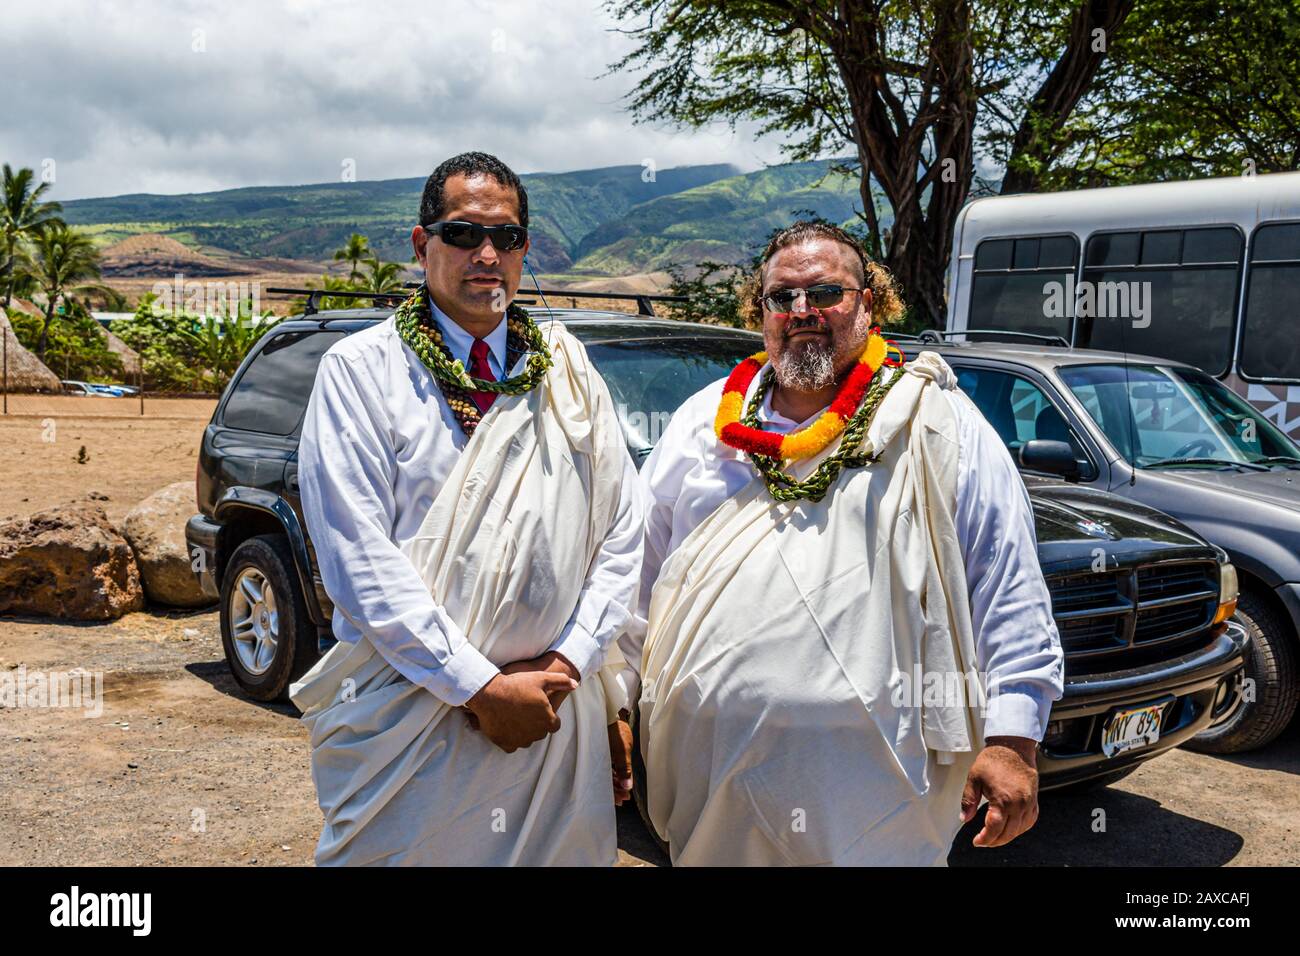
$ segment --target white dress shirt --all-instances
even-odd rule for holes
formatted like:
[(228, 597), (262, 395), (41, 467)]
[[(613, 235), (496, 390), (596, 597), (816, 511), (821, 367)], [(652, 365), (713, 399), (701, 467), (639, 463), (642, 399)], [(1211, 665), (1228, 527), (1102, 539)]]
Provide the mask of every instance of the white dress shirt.
[[(979, 668), (988, 678), (989, 694), (984, 736), (1006, 735), (1042, 739), (1053, 700), (1063, 693), (1063, 655), (1047, 589), (1038, 560), (1033, 517), (1027, 490), (999, 436), (976, 409), (945, 391), (958, 419), (959, 458), (956, 510), (957, 534), (964, 553)], [(619, 640), (628, 661), (640, 661), (638, 642), (643, 639), (651, 589), (668, 555), (724, 501), (752, 481), (757, 473), (745, 454), (720, 443), (712, 429), (724, 382), (719, 380), (690, 398), (675, 414), (640, 474), (649, 496), (638, 628)], [(812, 422), (795, 423), (772, 409), (770, 391), (758, 415), (766, 429), (784, 434)]]
[[(470, 353), (475, 337), (443, 313), (430, 298), (431, 316), (441, 332), (453, 358), (459, 360), (468, 372), (470, 371)], [(489, 348), (489, 365), (496, 380), (503, 379), (507, 350), (507, 324), (503, 319), (484, 339)]]
[[(298, 455), (302, 510), (316, 554), (324, 587), (334, 604), (332, 631), (339, 641), (355, 642), (363, 632), (398, 673), (454, 706), (460, 706), (500, 671), (468, 641), (430, 592), (402, 549), (414, 537), (467, 441), (431, 373), (399, 336), (392, 317), (333, 344), (322, 358), (305, 414)], [(551, 647), (570, 661), (586, 679), (599, 667), (606, 646), (632, 615), (643, 514), (635, 467), (628, 455), (618, 511), (594, 563), (570, 620)], [(467, 364), (472, 337), (447, 317), (435, 312), (452, 353)], [(487, 339), (498, 370), (505, 356), (506, 324), (504, 319)]]

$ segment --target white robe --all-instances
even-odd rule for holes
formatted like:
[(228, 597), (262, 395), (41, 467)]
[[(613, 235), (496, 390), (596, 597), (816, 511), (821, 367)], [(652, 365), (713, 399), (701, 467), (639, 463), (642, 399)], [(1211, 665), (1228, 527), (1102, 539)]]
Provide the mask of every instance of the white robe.
[[(951, 370), (931, 353), (918, 360), (888, 396), (867, 435), (873, 449), (884, 449), (879, 465), (844, 472), (822, 503), (775, 504), (757, 477), (703, 520), (667, 557), (650, 599), (640, 704), (650, 817), (677, 864), (943, 864), (958, 826), (959, 799), (967, 772), (983, 740), (985, 712), (962, 553), (954, 521), (957, 477), (957, 419), (942, 388), (953, 388)], [(934, 675), (946, 681), (949, 700), (915, 699), (918, 682)], [(1042, 639), (1060, 649), (1048, 612), (1041, 610), (1025, 623), (1048, 623)], [(819, 461), (815, 459), (798, 467), (806, 475)]]
[[(292, 690), (311, 733), (313, 775), (325, 822), (315, 858), (321, 864), (611, 864), (617, 855), (606, 730), (607, 702), (601, 679), (585, 679), (560, 708), (561, 729), (527, 748), (506, 755), (444, 700), (402, 676), (364, 633), (353, 643), (338, 643)], [(627, 454), (611, 397), (577, 341), (556, 325), (546, 329), (556, 363), (541, 385), (523, 396), (499, 396), (459, 458), (416, 534), (401, 546), (410, 563), (460, 634), (495, 666), (545, 653), (567, 625), (621, 501)]]

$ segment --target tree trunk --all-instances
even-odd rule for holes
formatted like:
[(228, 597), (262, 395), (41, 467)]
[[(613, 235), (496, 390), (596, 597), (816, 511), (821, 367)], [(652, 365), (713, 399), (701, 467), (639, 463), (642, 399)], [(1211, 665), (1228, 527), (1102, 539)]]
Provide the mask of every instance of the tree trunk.
[[(967, 198), (973, 173), (973, 133), (978, 101), (973, 88), (973, 53), (970, 34), (970, 12), (967, 0), (947, 0), (934, 6), (934, 26), (923, 83), (924, 95), (909, 118), (907, 105), (889, 86), (889, 70), (881, 43), (882, 8), (873, 3), (844, 4), (844, 28), (819, 33), (836, 60), (851, 110), (853, 135), (863, 167), (863, 203), (871, 203), (868, 177), (873, 173), (895, 214), (885, 259), (915, 317), (930, 327), (942, 327), (946, 317), (944, 278), (956, 219)], [(804, 26), (816, 30), (823, 25), (809, 18)]]
[[(1084, 0), (1072, 17), (1066, 48), (1031, 101), (1014, 135), (1000, 194), (1006, 194), (1039, 191), (1043, 172), (1059, 154), (1064, 144), (1059, 136), (1068, 119), (1091, 84), (1115, 36), (1134, 6), (1134, 0)], [(1096, 50), (1095, 31), (1103, 31), (1105, 43), (1101, 50)]]
[(48, 331), (53, 319), (53, 314), (54, 306), (52, 301), (47, 307), (40, 337), (38, 341), (37, 356), (42, 363), (44, 363), (48, 337)]

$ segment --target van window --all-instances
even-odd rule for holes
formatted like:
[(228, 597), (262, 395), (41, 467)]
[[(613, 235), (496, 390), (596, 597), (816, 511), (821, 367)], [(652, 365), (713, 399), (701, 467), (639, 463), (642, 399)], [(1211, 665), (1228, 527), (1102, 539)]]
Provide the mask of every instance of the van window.
[(278, 435), (289, 435), (298, 427), (313, 386), (318, 365), (325, 351), (343, 336), (343, 332), (321, 331), (283, 332), (272, 337), (257, 354), (233, 386), (224, 409), (222, 423), (229, 427)]
[(1217, 376), (1228, 372), (1232, 350), (1233, 326), (1242, 257), (1242, 239), (1236, 228), (1214, 228), (1097, 234), (1088, 239), (1085, 266), (1080, 294), (1092, 294), (1091, 312), (1081, 308), (1075, 340), (1078, 346), (1153, 355), (1193, 364)]
[(1296, 318), (1296, 304), (1300, 299), (1300, 223), (1267, 223), (1258, 227), (1252, 241), (1251, 262), (1247, 288), (1239, 368), (1244, 376), (1256, 378), (1300, 379), (1300, 322)]
[[(993, 329), (1069, 337), (1073, 304), (1063, 294), (1066, 279), (1074, 274), (1078, 257), (1078, 243), (1073, 235), (1054, 235), (985, 240), (976, 247), (968, 325), (969, 329)], [(1054, 301), (1065, 306), (1054, 314), (1049, 299), (1049, 283), (1057, 283), (1061, 289)]]

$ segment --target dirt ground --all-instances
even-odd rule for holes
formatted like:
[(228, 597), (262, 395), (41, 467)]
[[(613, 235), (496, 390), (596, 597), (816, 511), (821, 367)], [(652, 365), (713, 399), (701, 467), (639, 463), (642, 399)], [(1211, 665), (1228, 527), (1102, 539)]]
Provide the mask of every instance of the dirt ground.
[[(6, 709), (0, 717), (0, 757), (6, 781), (0, 792), (0, 865), (309, 865), (321, 822), (311, 783), (306, 733), (289, 706), (257, 704), (240, 696), (222, 657), (216, 612), (188, 613), (138, 612), (106, 625), (66, 625), (30, 618), (0, 618), (0, 670), (65, 671), (77, 666), (103, 673), (103, 711), (95, 718), (69, 708)], [(1084, 796), (1043, 796), (1038, 827), (1009, 847), (980, 851), (969, 844), (979, 826), (966, 826), (954, 842), (951, 865), (1300, 865), (1300, 734), (1294, 726), (1281, 740), (1259, 753), (1221, 759), (1179, 750), (1154, 760), (1118, 785)], [(664, 862), (632, 809), (619, 812), (621, 865), (659, 865)]]
[[(96, 717), (71, 708), (11, 708), (0, 711), (0, 865), (146, 864), (309, 865), (321, 822), (311, 782), (306, 732), (289, 706), (255, 704), (240, 695), (224, 663), (216, 611), (196, 612), (140, 611), (108, 624), (66, 624), (36, 618), (0, 617), (0, 673), (66, 671), (78, 667), (103, 674), (103, 711)], [(1263, 751), (1224, 759), (1178, 750), (1153, 761), (1111, 788), (1079, 796), (1043, 796), (1038, 827), (1009, 847), (982, 851), (969, 846), (979, 820), (962, 829), (949, 860), (952, 865), (1300, 865), (1300, 722)], [(120, 518), (139, 499), (172, 481), (193, 479), (197, 443), (214, 403), (196, 400), (146, 400), (146, 417), (138, 418), (138, 401), (59, 398), (27, 415), (0, 416), (0, 516), (24, 514), (93, 490), (107, 494), (109, 515)], [(619, 812), (620, 858), (625, 866), (665, 862), (631, 808)], [(43, 417), (56, 424), (56, 441), (42, 442)], [(83, 466), (72, 460), (83, 443), (91, 460)]]
[[(140, 399), (9, 394), (9, 415), (0, 415), (0, 519), (25, 515), (94, 491), (110, 496), (102, 503), (111, 520), (119, 520), (143, 497), (174, 481), (193, 481), (202, 432), (217, 404), (213, 399), (144, 398), (145, 415), (140, 415)], [(85, 446), (85, 463), (77, 463), (80, 447)]]

